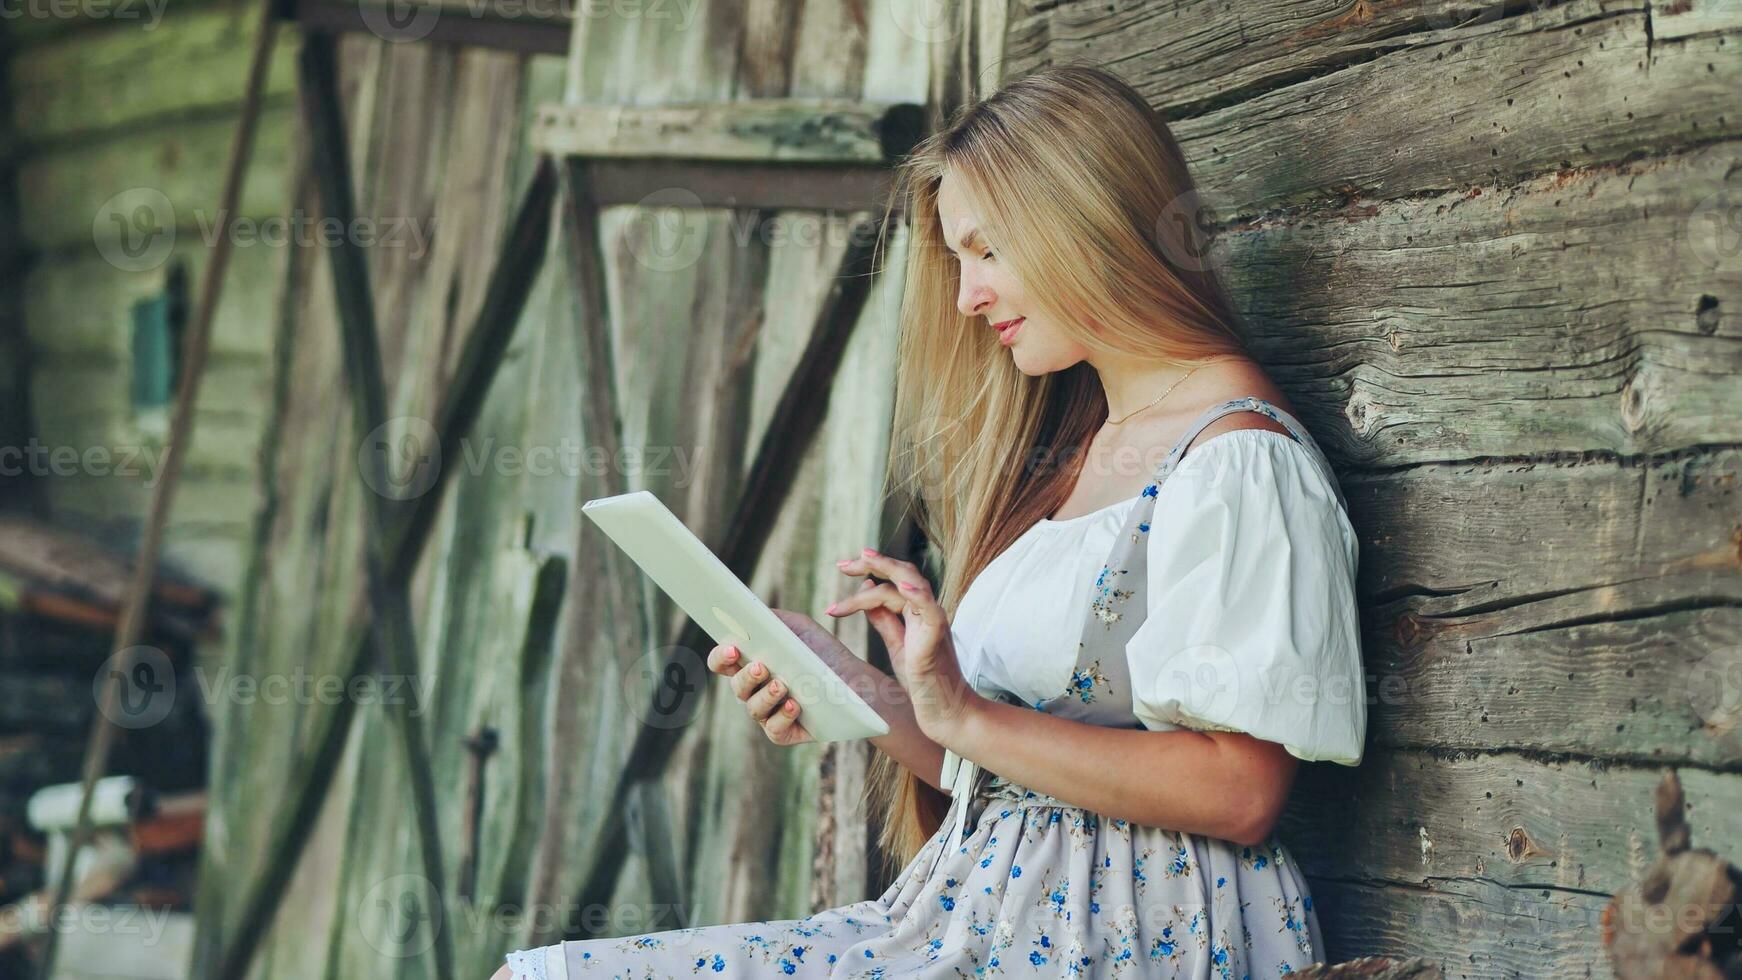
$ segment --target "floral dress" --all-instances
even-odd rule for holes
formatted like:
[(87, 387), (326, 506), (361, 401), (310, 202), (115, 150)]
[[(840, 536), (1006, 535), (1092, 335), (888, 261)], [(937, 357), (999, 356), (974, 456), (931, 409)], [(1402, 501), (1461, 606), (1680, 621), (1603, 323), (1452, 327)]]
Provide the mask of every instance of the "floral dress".
[[(691, 977), (940, 978), (1000, 977), (1263, 978), (1285, 975), (1322, 959), (1323, 941), (1309, 889), (1289, 853), (1274, 834), (1256, 847), (1107, 817), (1010, 782), (946, 751), (942, 779), (953, 799), (941, 828), (880, 896), (797, 919), (695, 927), (628, 937), (572, 941), (508, 954), (514, 976), (528, 980)], [(1297, 757), (1356, 764), (1361, 753), (1366, 697), (1301, 696), (1302, 680), (1359, 682), (1361, 668), (1353, 605), (1354, 546), (1329, 462), (1296, 419), (1260, 398), (1246, 397), (1214, 405), (1196, 419), (1125, 513), (1109, 554), (1088, 589), (1076, 660), (1063, 689), (1031, 701), (983, 681), (979, 663), (968, 675), (981, 694), (1073, 720), (1111, 727), (1245, 731), (1283, 743)], [(1248, 661), (1200, 635), (1163, 644), (1143, 629), (1154, 604), (1140, 599), (1166, 593), (1163, 581), (1150, 587), (1151, 533), (1158, 494), (1201, 429), (1225, 414), (1258, 411), (1284, 425), (1309, 462), (1303, 470), (1325, 502), (1314, 520), (1335, 535), (1309, 565), (1282, 555), (1300, 578), (1330, 583), (1303, 591), (1319, 608), (1287, 606), (1277, 581), (1240, 583), (1280, 612), (1277, 641)], [(1277, 493), (1258, 473), (1236, 474), (1213, 493), (1258, 495)], [(1204, 539), (1201, 568), (1231, 578), (1215, 561), (1216, 540)], [(1204, 441), (1230, 447), (1243, 429)], [(1227, 616), (1204, 619), (1213, 631)], [(1253, 565), (1275, 566), (1274, 554)], [(1231, 682), (1243, 695), (1226, 697)]]

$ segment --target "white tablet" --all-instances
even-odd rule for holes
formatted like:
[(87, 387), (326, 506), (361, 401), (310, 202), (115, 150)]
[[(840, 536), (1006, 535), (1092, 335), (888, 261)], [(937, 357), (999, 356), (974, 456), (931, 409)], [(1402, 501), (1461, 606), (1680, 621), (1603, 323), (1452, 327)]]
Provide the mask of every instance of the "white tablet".
[(717, 643), (732, 643), (741, 650), (745, 662), (761, 660), (784, 682), (801, 708), (798, 720), (818, 742), (850, 740), (888, 734), (888, 725), (742, 581), (653, 494), (646, 490), (588, 500), (581, 511), (617, 543), (655, 583)]

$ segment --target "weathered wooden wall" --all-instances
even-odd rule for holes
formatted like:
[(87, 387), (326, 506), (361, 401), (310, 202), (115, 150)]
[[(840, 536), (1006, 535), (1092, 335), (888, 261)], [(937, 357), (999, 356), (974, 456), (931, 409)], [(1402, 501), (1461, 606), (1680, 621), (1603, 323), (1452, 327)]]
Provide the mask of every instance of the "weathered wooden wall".
[(1463, 977), (1608, 976), (1595, 922), (1608, 895), (1642, 872), (1656, 852), (1650, 791), (1665, 766), (1682, 776), (1696, 843), (1742, 860), (1742, 609), (1742, 353), (1735, 312), (1742, 307), (1742, 57), (1742, 6), (1730, 0), (1533, 0), (1528, 4), (1435, 0), (1069, 3), (1020, 1), (1010, 8), (1006, 77), (1056, 59), (1110, 64), (1169, 117), (1223, 233), (1214, 254), (1253, 325), (1259, 354), (1336, 460), (1362, 541), (1361, 585), (1371, 708), (1368, 757), (1359, 769), (1313, 765), (1302, 776), (1285, 837), (1310, 874), (1335, 961), (1369, 953), (1421, 954)]
[[(136, 535), (162, 455), (165, 412), (155, 419), (136, 414), (130, 401), (133, 303), (164, 292), (171, 267), (184, 262), (192, 284), (200, 281), (245, 78), (256, 9), (252, 4), (197, 2), (177, 5), (153, 23), (144, 4), (115, 5), (116, 16), (70, 16), (18, 20), (7, 74), (15, 129), (19, 226), (31, 260), (22, 283), (22, 322), (30, 352), (31, 435), (44, 447), (74, 450), (93, 464), (59, 469), (35, 481), (51, 518), (126, 545)], [(212, 353), (198, 408), (194, 441), (167, 530), (165, 559), (230, 593), (238, 581), (257, 500), (255, 459), (267, 408), (268, 351), (289, 249), (257, 242), (234, 250), (222, 304), (216, 312)], [(245, 225), (288, 214), (289, 121), (294, 110), (289, 43), (281, 46), (269, 87), (256, 152), (235, 220)], [(115, 252), (118, 218), (127, 222), (139, 241), (174, 240), (166, 251)], [(160, 197), (115, 197), (155, 190)]]
[[(460, 466), (414, 586), (427, 712), (449, 866), (458, 858), (467, 781), (466, 736), (489, 726), (503, 739), (487, 763), (475, 893), (450, 920), (462, 976), (488, 976), (508, 948), (556, 940), (565, 920), (601, 911), (572, 907), (584, 847), (615, 800), (606, 797), (636, 730), (650, 651), (612, 649), (598, 578), (607, 543), (578, 512), (599, 481), (585, 471), (529, 469), (534, 452), (597, 442), (581, 425), (581, 350), (567, 252), (556, 245), (482, 416), (466, 445), (441, 447), (444, 465)], [(663, 471), (629, 470), (631, 487), (652, 489), (706, 538), (717, 535), (839, 260), (854, 213), (769, 213), (752, 229), (733, 211), (690, 212), (675, 229), (669, 213), (619, 206), (601, 216), (625, 443), (661, 451)], [(523, 138), (531, 112), (564, 96), (564, 60), (432, 45), (389, 44), (359, 35), (343, 39), (343, 80), (360, 214), (432, 223), (435, 248), (421, 260), (380, 248), (368, 252), (394, 416), (432, 419), (454, 351), (472, 320), (510, 209), (533, 164)], [(677, 854), (683, 891), (676, 899), (655, 891), (641, 851), (628, 865), (609, 909), (608, 933), (640, 932), (694, 923), (791, 916), (865, 897), (876, 888), (858, 787), (869, 746), (775, 750), (718, 691), (691, 725), (663, 783), (677, 840), (650, 843)], [(267, 491), (241, 590), (233, 667), (256, 674), (334, 671), (349, 647), (346, 617), (358, 588), (361, 504), (325, 255), (302, 251), (273, 293), (288, 299), (275, 327), (260, 483)], [(790, 95), (924, 101), (926, 52), (920, 38), (846, 0), (791, 7), (783, 3), (699, 4), (693, 22), (608, 15), (588, 21), (574, 87), (586, 101), (649, 103)], [(393, 897), (416, 864), (404, 765), (380, 708), (364, 706), (317, 829), (254, 976), (424, 976), (428, 965), (393, 942), (376, 900)], [(817, 614), (844, 586), (825, 559), (876, 540), (898, 274), (877, 286), (848, 348), (826, 422), (752, 585), (781, 605)], [(213, 776), (214, 812), (201, 901), (203, 945), (224, 942), (266, 838), (311, 716), (310, 707), (221, 704)], [(318, 210), (303, 172), (293, 170), (297, 206)], [(702, 242), (692, 261), (669, 263), (672, 245)], [(535, 917), (497, 916), (502, 907), (537, 909)], [(843, 637), (863, 651), (862, 629)]]

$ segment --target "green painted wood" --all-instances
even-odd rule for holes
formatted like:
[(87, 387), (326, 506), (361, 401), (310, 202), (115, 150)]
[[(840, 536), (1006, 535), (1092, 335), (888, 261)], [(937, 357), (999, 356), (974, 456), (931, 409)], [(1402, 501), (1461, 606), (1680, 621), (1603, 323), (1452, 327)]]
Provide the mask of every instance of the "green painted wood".
[[(237, 121), (233, 114), (193, 119), (162, 128), (125, 129), (94, 143), (69, 144), (27, 156), (19, 162), (17, 182), (21, 206), (20, 221), (31, 245), (47, 253), (91, 248), (95, 216), (119, 213), (135, 214), (131, 206), (120, 213), (106, 203), (124, 191), (147, 187), (164, 195), (141, 221), (153, 233), (175, 227), (178, 237), (186, 233), (206, 242), (211, 230), (224, 222), (217, 212), (218, 183)], [(262, 111), (256, 152), (234, 218), (245, 221), (285, 215), (286, 173), (292, 160), (292, 104), (268, 105)]]
[[(15, 83), (14, 120), (19, 138), (32, 146), (104, 136), (124, 127), (168, 130), (194, 117), (234, 118), (247, 74), (253, 23), (246, 4), (220, 4), (198, 9), (178, 3), (173, 11), (161, 6), (155, 19), (150, 4), (131, 2), (112, 4), (113, 13), (138, 12), (138, 21), (129, 24), (118, 16), (108, 23), (93, 23), (47, 42), (24, 46), (11, 61)], [(278, 39), (263, 96), (274, 106), (293, 105), (295, 34), (288, 31)]]
[[(202, 281), (208, 255), (199, 233), (178, 235), (162, 263), (137, 271), (118, 268), (89, 246), (32, 266), (23, 286), (23, 324), (32, 350), (44, 356), (123, 357), (127, 349), (127, 313), (132, 303), (163, 289), (166, 269), (177, 262), (185, 265), (192, 282)], [(229, 271), (232, 286), (222, 295), (214, 323), (213, 350), (214, 367), (235, 354), (269, 357), (291, 249), (275, 244), (238, 245), (231, 256)], [(281, 202), (281, 210), (288, 212), (288, 202)]]

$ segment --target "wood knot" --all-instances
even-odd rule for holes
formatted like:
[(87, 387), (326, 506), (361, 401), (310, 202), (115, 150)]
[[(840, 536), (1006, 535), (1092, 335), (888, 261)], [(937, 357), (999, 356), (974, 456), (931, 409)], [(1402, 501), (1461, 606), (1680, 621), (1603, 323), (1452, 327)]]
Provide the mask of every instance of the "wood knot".
[(1637, 377), (1630, 376), (1622, 391), (1621, 420), (1626, 430), (1631, 434), (1636, 434), (1644, 428), (1646, 421), (1646, 411), (1645, 398)]
[(1417, 649), (1431, 637), (1433, 630), (1422, 618), (1413, 613), (1404, 613), (1397, 618), (1394, 628), (1394, 636), (1399, 647), (1408, 650)]
[(1506, 843), (1506, 851), (1509, 859), (1515, 863), (1522, 862), (1531, 858), (1542, 856), (1547, 853), (1537, 847), (1523, 827), (1514, 827), (1508, 835)]
[(1374, 424), (1372, 400), (1370, 396), (1359, 388), (1352, 392), (1344, 410), (1345, 415), (1353, 431), (1364, 438), (1369, 434)]

